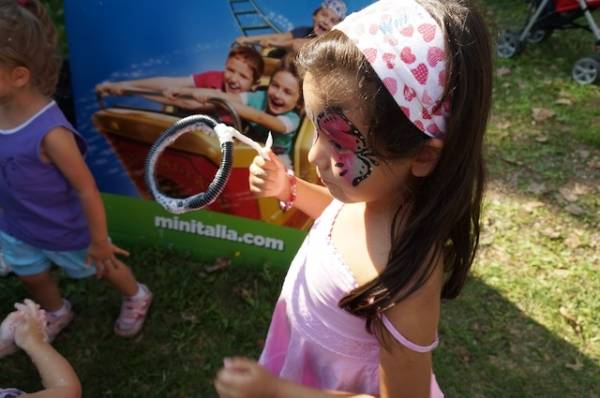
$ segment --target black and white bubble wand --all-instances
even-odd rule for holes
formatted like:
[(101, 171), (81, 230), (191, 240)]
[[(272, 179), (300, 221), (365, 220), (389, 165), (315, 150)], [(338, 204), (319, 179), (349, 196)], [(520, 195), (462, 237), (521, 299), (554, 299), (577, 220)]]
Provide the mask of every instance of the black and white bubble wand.
[[(181, 119), (162, 133), (151, 148), (145, 162), (145, 180), (153, 198), (164, 208), (171, 213), (179, 214), (204, 208), (214, 202), (222, 192), (230, 176), (233, 162), (233, 139), (235, 138), (256, 150), (263, 158), (267, 159), (267, 154), (272, 144), (272, 137), (270, 133), (264, 147), (241, 133), (233, 127), (217, 122), (209, 116), (203, 115), (193, 115)], [(221, 150), (221, 159), (219, 168), (206, 191), (184, 198), (172, 198), (160, 192), (154, 176), (154, 171), (159, 158), (166, 148), (183, 135), (198, 130), (217, 135)]]

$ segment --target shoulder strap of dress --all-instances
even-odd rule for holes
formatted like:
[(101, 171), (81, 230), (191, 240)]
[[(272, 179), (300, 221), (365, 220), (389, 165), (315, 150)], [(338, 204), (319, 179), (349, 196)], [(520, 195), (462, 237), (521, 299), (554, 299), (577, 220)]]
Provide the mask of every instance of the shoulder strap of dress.
[(427, 346), (418, 345), (410, 341), (400, 333), (384, 314), (381, 317), (383, 324), (390, 334), (401, 344), (413, 351), (422, 353), (431, 351), (437, 347), (439, 343), (439, 340), (437, 334), (433, 343)]

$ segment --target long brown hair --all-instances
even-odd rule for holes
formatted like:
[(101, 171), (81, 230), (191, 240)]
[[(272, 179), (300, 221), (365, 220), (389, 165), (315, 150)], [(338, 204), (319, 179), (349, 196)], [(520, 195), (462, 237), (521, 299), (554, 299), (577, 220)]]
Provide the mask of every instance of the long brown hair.
[[(339, 305), (351, 313), (365, 318), (367, 329), (381, 338), (380, 314), (419, 289), (431, 275), (441, 255), (444, 265), (445, 279), (441, 296), (448, 299), (455, 298), (461, 291), (477, 250), (480, 228), (479, 223), (485, 178), (485, 170), (482, 150), (483, 139), (491, 104), (492, 80), (492, 66), (489, 34), (482, 17), (463, 0), (418, 0), (445, 30), (447, 42), (448, 66), (446, 98), (450, 98), (452, 106), (443, 147), (437, 166), (428, 176), (414, 179), (409, 188), (407, 204), (398, 204), (391, 231), (392, 244), (386, 267), (380, 275), (368, 283), (353, 290), (340, 301)], [(368, 144), (381, 159), (405, 158), (417, 152), (429, 138), (408, 120), (357, 47), (342, 32), (333, 30), (316, 39), (303, 48), (298, 59), (303, 72), (310, 72), (322, 89), (337, 95), (351, 95), (361, 101), (371, 119), (367, 136)]]
[(0, 63), (9, 67), (23, 66), (30, 70), (32, 85), (38, 89), (43, 95), (52, 96), (55, 90), (59, 74), (61, 60), (57, 52), (58, 36), (53, 24), (44, 6), (37, 0), (0, 0)]

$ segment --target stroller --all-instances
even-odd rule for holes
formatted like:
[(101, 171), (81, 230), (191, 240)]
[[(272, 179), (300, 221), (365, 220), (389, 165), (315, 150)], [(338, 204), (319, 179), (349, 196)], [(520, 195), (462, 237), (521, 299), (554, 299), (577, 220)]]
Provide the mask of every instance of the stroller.
[[(556, 29), (581, 28), (592, 32), (595, 36), (597, 49), (600, 49), (600, 30), (596, 24), (591, 12), (595, 9), (600, 7), (600, 0), (524, 0), (530, 3), (529, 12), (524, 28), (519, 32), (505, 31), (500, 34), (497, 45), (497, 55), (502, 58), (509, 58), (517, 55), (527, 43), (532, 44), (539, 43), (547, 39)], [(572, 76), (579, 84), (587, 84), (600, 83), (600, 50), (593, 54), (579, 59), (572, 68)], [(581, 25), (574, 21), (583, 15), (589, 26)]]

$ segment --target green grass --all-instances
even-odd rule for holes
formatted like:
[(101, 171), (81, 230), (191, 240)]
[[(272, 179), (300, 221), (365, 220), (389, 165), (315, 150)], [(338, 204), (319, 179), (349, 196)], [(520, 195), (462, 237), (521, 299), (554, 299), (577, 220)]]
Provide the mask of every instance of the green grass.
[[(441, 346), (433, 353), (437, 379), (448, 397), (600, 397), (600, 235), (600, 86), (581, 87), (570, 79), (570, 70), (575, 60), (594, 51), (592, 34), (580, 31), (556, 32), (547, 42), (529, 46), (515, 59), (496, 61), (494, 107), (486, 144), (490, 178), (484, 213), (481, 248), (470, 280), (460, 298), (444, 305), (440, 328)], [(76, 282), (61, 278), (61, 286), (79, 312), (73, 326), (57, 339), (56, 346), (77, 367), (87, 397), (214, 397), (211, 381), (224, 356), (239, 354), (257, 357), (285, 273), (272, 267), (228, 269), (208, 275), (205, 265), (162, 250), (133, 248), (130, 262), (139, 278), (151, 285), (157, 297), (143, 334), (134, 340), (122, 340), (112, 335), (111, 326), (120, 302), (115, 292), (94, 280)], [(525, 14), (525, 4), (519, 0), (481, 0), (494, 33), (506, 27), (518, 27)], [(40, 386), (36, 373), (23, 354), (1, 361), (0, 384), (34, 390)], [(0, 313), (9, 312), (11, 303), (26, 296), (25, 292), (14, 276), (1, 281)], [(533, 119), (533, 108), (545, 108), (556, 115), (540, 122)]]
[[(242, 353), (256, 357), (260, 352), (274, 302), (277, 297), (284, 271), (270, 268), (239, 268), (221, 272), (207, 273), (204, 265), (171, 253), (137, 248), (128, 262), (133, 265), (137, 277), (151, 287), (156, 297), (147, 324), (142, 334), (132, 340), (119, 338), (113, 335), (112, 324), (119, 310), (120, 300), (117, 293), (107, 285), (94, 279), (79, 281), (61, 279), (61, 289), (74, 305), (77, 316), (71, 325), (55, 341), (55, 347), (68, 358), (78, 372), (84, 387), (84, 397), (184, 397), (213, 396), (211, 381), (225, 357)], [(17, 386), (29, 392), (41, 387), (34, 369), (24, 354), (20, 354), (2, 361), (3, 365), (0, 375), (0, 386)], [(12, 302), (27, 295), (16, 277), (8, 277), (0, 294), (0, 312), (4, 314), (10, 310)]]

